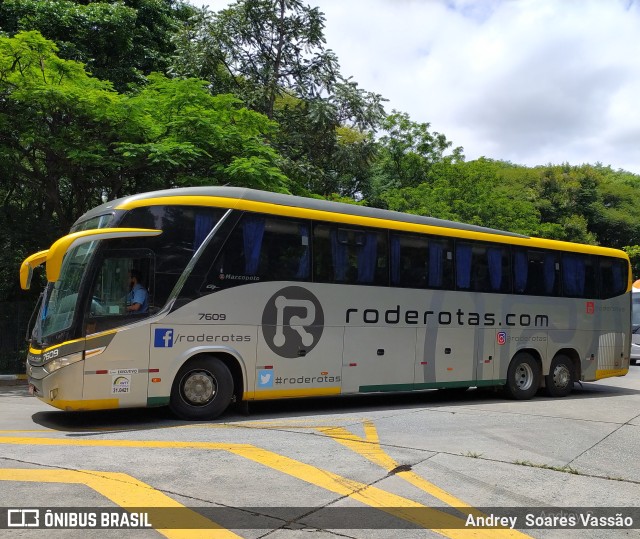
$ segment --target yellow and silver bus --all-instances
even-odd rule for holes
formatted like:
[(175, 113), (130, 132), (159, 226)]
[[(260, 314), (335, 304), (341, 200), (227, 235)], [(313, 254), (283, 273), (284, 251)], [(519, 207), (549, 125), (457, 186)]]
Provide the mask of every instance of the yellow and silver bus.
[[(68, 235), (22, 262), (21, 286), (28, 289), (34, 268), (45, 263), (47, 282), (27, 357), (30, 389), (41, 400), (64, 411), (169, 405), (178, 416), (188, 419), (214, 419), (233, 402), (300, 397), (449, 388), (498, 387), (515, 399), (528, 399), (544, 388), (549, 396), (567, 396), (576, 381), (592, 381), (628, 373), (630, 356), (631, 271), (628, 256), (620, 250), (540, 239), (477, 226), (359, 206), (231, 187), (205, 187), (166, 190), (126, 197), (99, 206), (79, 218)], [(144, 312), (126, 309), (130, 270), (135, 270), (148, 294)]]

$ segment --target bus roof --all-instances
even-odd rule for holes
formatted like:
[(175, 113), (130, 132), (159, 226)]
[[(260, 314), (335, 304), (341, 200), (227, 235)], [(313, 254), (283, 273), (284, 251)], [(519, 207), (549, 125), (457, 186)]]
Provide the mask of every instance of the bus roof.
[[(207, 197), (248, 201), (312, 210), (330, 213), (348, 215), (423, 225), (514, 237), (528, 238), (524, 235), (475, 225), (471, 225), (447, 220), (367, 207), (358, 205), (263, 191), (246, 188), (232, 187), (187, 187), (149, 192), (125, 197), (108, 202), (89, 211), (79, 218), (74, 225), (91, 218), (111, 212), (118, 209), (129, 209), (146, 205), (145, 200), (151, 205), (159, 204), (155, 199), (168, 198), (174, 199), (167, 204), (181, 205), (179, 198), (196, 197)], [(232, 206), (242, 209), (242, 204)], [(220, 204), (213, 204), (213, 199), (211, 205), (220, 206)], [(206, 201), (201, 204), (206, 206)]]
[(359, 226), (369, 226), (463, 238), (503, 243), (535, 248), (611, 256), (628, 260), (628, 256), (624, 251), (605, 247), (532, 237), (516, 233), (452, 221), (351, 204), (243, 188), (226, 187), (197, 187), (179, 188), (149, 192), (125, 197), (106, 203), (91, 210), (78, 219), (74, 226), (86, 220), (114, 212), (149, 206), (164, 205), (205, 206), (251, 211), (309, 219), (325, 220)]

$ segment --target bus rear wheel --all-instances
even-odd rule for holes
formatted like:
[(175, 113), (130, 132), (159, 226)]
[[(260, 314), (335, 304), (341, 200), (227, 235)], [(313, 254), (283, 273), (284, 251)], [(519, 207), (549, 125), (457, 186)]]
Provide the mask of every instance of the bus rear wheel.
[(188, 420), (208, 420), (216, 418), (225, 411), (231, 401), (234, 389), (233, 378), (228, 368), (220, 359), (213, 357), (198, 357), (189, 361), (179, 370), (173, 383), (170, 399), (170, 408), (178, 417)]
[(572, 390), (574, 381), (574, 371), (572, 362), (567, 356), (559, 355), (552, 360), (549, 372), (545, 379), (546, 393), (552, 397), (564, 397), (570, 394)]
[(507, 374), (507, 381), (504, 387), (507, 394), (511, 397), (517, 400), (524, 400), (532, 398), (536, 393), (540, 385), (541, 373), (539, 364), (530, 353), (520, 352), (511, 360)]

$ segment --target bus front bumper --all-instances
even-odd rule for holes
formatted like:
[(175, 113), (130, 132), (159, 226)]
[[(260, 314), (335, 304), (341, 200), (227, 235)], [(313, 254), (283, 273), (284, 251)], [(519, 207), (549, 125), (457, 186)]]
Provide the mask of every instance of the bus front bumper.
[(119, 407), (119, 399), (85, 399), (83, 395), (84, 366), (85, 362), (81, 360), (60, 368), (52, 372), (47, 372), (47, 365), (43, 366), (28, 365), (27, 369), (29, 388), (30, 393), (49, 405), (64, 411), (78, 411), (111, 409)]

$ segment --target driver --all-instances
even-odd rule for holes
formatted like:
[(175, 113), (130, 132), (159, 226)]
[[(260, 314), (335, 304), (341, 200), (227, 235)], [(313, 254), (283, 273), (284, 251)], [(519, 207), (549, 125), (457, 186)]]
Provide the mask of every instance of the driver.
[(130, 272), (130, 290), (127, 297), (127, 302), (126, 311), (141, 314), (148, 312), (148, 293), (145, 287), (141, 283), (142, 276), (139, 270), (133, 269)]

